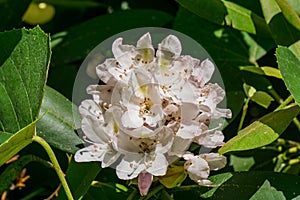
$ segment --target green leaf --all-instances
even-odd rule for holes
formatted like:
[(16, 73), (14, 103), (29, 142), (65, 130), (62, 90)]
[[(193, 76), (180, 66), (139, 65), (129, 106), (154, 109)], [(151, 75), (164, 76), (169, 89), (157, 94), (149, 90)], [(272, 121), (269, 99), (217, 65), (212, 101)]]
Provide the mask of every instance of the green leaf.
[(232, 177), (234, 175), (231, 173), (221, 173), (223, 174), (213, 175), (215, 176), (210, 176), (209, 179), (211, 181), (215, 187), (211, 189), (207, 192), (201, 195), (202, 198), (208, 198), (210, 197), (215, 193), (219, 186), (220, 186)]
[(13, 156), (25, 147), (32, 142), (32, 139), (35, 134), (35, 130), (36, 124), (38, 121), (39, 120), (36, 120), (16, 133), (12, 136), (6, 141), (0, 145), (0, 156), (1, 154), (0, 161), (0, 166), (1, 166)]
[(251, 200), (262, 200), (260, 199), (269, 200), (275, 200), (273, 199), (280, 200), (284, 200), (286, 199), (281, 191), (277, 191), (276, 188), (275, 188), (271, 186), (269, 181), (267, 179), (263, 184), (257, 191), (250, 199)]
[(252, 102), (253, 101), (259, 105), (267, 109), (271, 103), (271, 102), (275, 100), (267, 93), (263, 91), (259, 91), (255, 92), (253, 96), (251, 98)]
[[(103, 41), (113, 35), (121, 32), (126, 30), (141, 27), (158, 27), (163, 26), (170, 22), (172, 18), (169, 14), (156, 10), (143, 10), (133, 9), (135, 10), (130, 10), (118, 12), (115, 12), (111, 14), (99, 16), (87, 21), (72, 27), (66, 30), (66, 34), (58, 38), (63, 41), (55, 47), (53, 52), (53, 56), (56, 66), (60, 63), (67, 63), (75, 61), (84, 59), (90, 51)], [(125, 23), (120, 23), (120, 19), (122, 19)]]
[(287, 1), (291, 7), (295, 10), (298, 15), (300, 15), (300, 1), (291, 0), (287, 0)]
[[(96, 177), (99, 172), (100, 172), (101, 168), (100, 162), (95, 162), (79, 163), (75, 162), (72, 158), (72, 160), (67, 170), (66, 175), (66, 179), (73, 195), (74, 199), (80, 199), (81, 196), (84, 196), (90, 187), (92, 182)], [(59, 195), (57, 199), (59, 200), (63, 200), (67, 198), (64, 191), (60, 190)]]
[(283, 77), (283, 79), (289, 91), (290, 91), (298, 105), (300, 105), (300, 89), (299, 85), (300, 69), (300, 61), (288, 48), (284, 47), (278, 47), (276, 51), (276, 55), (279, 68), (280, 71)]
[(244, 71), (248, 71), (256, 74), (269, 76), (274, 77), (280, 79), (282, 79), (282, 76), (279, 70), (275, 68), (266, 66), (261, 67), (253, 66), (241, 66), (240, 69)]
[[(292, 44), (300, 39), (300, 35), (299, 30), (298, 30), (292, 25), (287, 20), (282, 12), (282, 10), (275, 0), (260, 0), (263, 13), (265, 17), (265, 19), (268, 25), (271, 32), (272, 36), (277, 44), (280, 45), (284, 45), (288, 46)], [(286, 31), (281, 31), (284, 30)]]
[(247, 32), (242, 32), (243, 36), (244, 36), (244, 40), (247, 44), (249, 47), (248, 54), (249, 52), (249, 60), (253, 63), (255, 64), (257, 60), (264, 56), (267, 52), (264, 48), (259, 45), (250, 35), (251, 34), (245, 33)]
[(168, 168), (166, 175), (159, 177), (158, 177), (161, 184), (168, 188), (173, 188), (181, 184), (185, 179), (187, 175), (183, 166), (170, 165)]
[(213, 0), (177, 0), (178, 3), (185, 8), (190, 11), (205, 19), (220, 25), (229, 25), (238, 30), (245, 31), (249, 33), (262, 35), (265, 36), (270, 36), (269, 31), (267, 25), (263, 19), (251, 11), (239, 5), (229, 1)]
[(234, 155), (230, 155), (230, 164), (228, 165), (232, 166), (235, 172), (244, 171), (248, 171), (255, 163), (255, 161), (253, 157), (239, 157)]
[(14, 133), (34, 121), (38, 115), (41, 103), (46, 80), (50, 56), (49, 37), (38, 27), (30, 30), (21, 29), (0, 33), (0, 46), (2, 47), (0, 50), (0, 95), (0, 130), (7, 132)]
[[(263, 184), (267, 179), (271, 185), (278, 190), (282, 191), (286, 199), (292, 199), (300, 194), (299, 187), (300, 180), (299, 176), (292, 175), (272, 172), (264, 171), (251, 171), (249, 172), (231, 173), (232, 175), (228, 180), (219, 187), (212, 197), (215, 199), (225, 199), (223, 200), (230, 199), (250, 199), (253, 195)], [(259, 199), (265, 199), (264, 197)], [(220, 176), (221, 175), (215, 175)]]
[[(5, 0), (2, 2), (0, 2), (0, 17), (1, 21), (0, 26), (0, 31), (7, 30), (14, 28), (19, 25), (20, 25), (22, 21), (22, 17), (31, 1), (32, 0), (21, 0), (23, 1), (15, 0)], [(3, 46), (1, 45), (1, 47), (5, 47)]]
[(13, 134), (11, 133), (4, 132), (0, 132), (0, 144), (1, 144), (11, 137)]
[(276, 0), (276, 1), (282, 12), (286, 20), (292, 25), (300, 31), (300, 19), (295, 10), (290, 6), (286, 0)]
[(293, 54), (297, 56), (298, 60), (300, 60), (300, 40), (296, 42), (290, 46), (289, 45), (289, 49), (293, 52)]
[[(40, 121), (37, 125), (37, 134), (46, 140), (50, 144), (54, 147), (66, 152), (74, 154), (79, 148), (75, 146), (82, 143), (80, 138), (76, 135), (75, 131), (78, 127), (75, 126), (75, 124), (80, 124), (79, 120), (79, 116), (78, 109), (75, 105), (62, 95), (50, 87), (46, 87), (46, 89), (41, 108), (40, 116), (44, 115), (43, 116)], [(74, 122), (77, 120), (77, 123)]]
[(300, 109), (298, 106), (295, 106), (290, 108), (270, 113), (261, 118), (238, 132), (238, 135), (234, 137), (227, 142), (219, 149), (219, 153), (222, 154), (232, 151), (240, 151), (252, 149), (264, 146), (271, 143), (277, 139), (280, 135), (288, 126), (293, 119), (299, 113)]

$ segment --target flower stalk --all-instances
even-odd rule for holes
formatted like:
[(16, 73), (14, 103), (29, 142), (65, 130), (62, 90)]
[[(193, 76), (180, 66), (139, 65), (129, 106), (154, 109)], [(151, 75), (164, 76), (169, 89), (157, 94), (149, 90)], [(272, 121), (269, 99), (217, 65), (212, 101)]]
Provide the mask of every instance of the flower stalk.
[(66, 180), (63, 172), (61, 169), (57, 159), (53, 151), (48, 143), (42, 138), (36, 135), (33, 137), (33, 141), (41, 145), (45, 150), (49, 157), (51, 162), (52, 162), (54, 170), (55, 170), (64, 189), (68, 200), (74, 200), (74, 199), (71, 192)]

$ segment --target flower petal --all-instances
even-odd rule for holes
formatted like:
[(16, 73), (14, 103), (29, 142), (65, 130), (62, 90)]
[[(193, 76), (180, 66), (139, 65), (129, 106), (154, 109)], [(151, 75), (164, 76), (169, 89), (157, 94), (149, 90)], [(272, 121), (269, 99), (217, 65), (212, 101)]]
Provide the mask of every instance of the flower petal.
[(149, 173), (145, 172), (143, 172), (139, 174), (138, 179), (138, 186), (141, 196), (143, 196), (147, 195), (148, 192), (152, 183), (153, 177), (153, 175)]
[(206, 154), (201, 154), (201, 157), (206, 160), (210, 168), (210, 170), (218, 170), (224, 167), (225, 167), (226, 163), (226, 157), (217, 153), (210, 153)]
[(141, 172), (145, 170), (146, 166), (145, 165), (142, 161), (143, 158), (142, 155), (137, 153), (135, 154), (131, 153), (133, 154), (127, 154), (122, 158), (121, 162), (117, 165), (116, 170), (116, 171), (118, 178), (125, 180), (129, 180), (137, 177)]

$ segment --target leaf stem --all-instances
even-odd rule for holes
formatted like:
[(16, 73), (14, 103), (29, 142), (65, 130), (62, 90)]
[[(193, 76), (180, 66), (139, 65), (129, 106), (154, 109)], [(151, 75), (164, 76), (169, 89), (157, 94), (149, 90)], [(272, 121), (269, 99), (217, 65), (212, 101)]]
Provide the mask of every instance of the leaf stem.
[(147, 196), (139, 198), (141, 199), (139, 200), (148, 200), (149, 199), (161, 190), (165, 188), (164, 187), (163, 185), (160, 185), (158, 186), (151, 191)]
[(53, 165), (53, 167), (57, 174), (65, 191), (66, 195), (68, 199), (69, 200), (74, 200), (74, 199), (67, 183), (63, 172), (61, 169), (56, 157), (53, 151), (50, 146), (44, 139), (40, 137), (35, 135), (33, 138), (33, 141), (38, 143), (44, 148), (48, 155)]
[(281, 102), (280, 105), (274, 110), (277, 111), (283, 109), (285, 107), (294, 100), (293, 96), (291, 94), (287, 99)]
[(242, 129), (245, 118), (247, 113), (249, 101), (250, 101), (250, 98), (247, 98), (243, 107), (242, 114), (238, 128), (238, 132), (239, 131)]

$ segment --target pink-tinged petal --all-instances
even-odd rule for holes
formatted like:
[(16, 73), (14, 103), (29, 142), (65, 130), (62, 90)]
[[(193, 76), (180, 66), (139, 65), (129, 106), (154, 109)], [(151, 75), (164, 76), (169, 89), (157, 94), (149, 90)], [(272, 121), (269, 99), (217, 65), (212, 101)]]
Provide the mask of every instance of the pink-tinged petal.
[(99, 104), (104, 103), (110, 104), (111, 102), (112, 93), (114, 86), (108, 85), (89, 85), (86, 90), (87, 90), (87, 93), (93, 95), (93, 98), (95, 102)]
[(138, 175), (138, 186), (141, 196), (143, 196), (147, 195), (151, 185), (152, 184), (153, 176), (152, 174), (145, 172), (143, 172)]
[(199, 87), (203, 87), (211, 78), (213, 74), (215, 68), (213, 63), (208, 59), (205, 59), (205, 60), (201, 62), (200, 66), (198, 66), (193, 69), (192, 76), (192, 80), (196, 82)]
[(118, 61), (112, 58), (108, 59), (106, 59), (104, 63), (101, 64), (96, 67), (96, 72), (101, 81), (109, 85), (114, 85), (114, 83), (118, 80), (113, 76), (114, 75), (109, 72), (112, 68), (116, 68), (120, 66), (117, 65)]
[(206, 160), (210, 168), (210, 170), (218, 170), (226, 166), (226, 161), (227, 163), (226, 157), (221, 155), (217, 153), (209, 153), (207, 154), (202, 154), (201, 157)]
[(136, 154), (132, 153), (133, 154), (126, 154), (119, 164), (118, 164), (116, 168), (117, 177), (123, 180), (129, 180), (137, 177), (140, 173), (146, 169), (146, 167), (144, 163), (141, 161), (143, 161), (143, 157), (141, 154), (135, 153)]
[(195, 156), (185, 162), (184, 166), (188, 173), (190, 178), (196, 182), (198, 182), (202, 180), (203, 179), (207, 179), (210, 171), (208, 163), (204, 159), (199, 156)]
[(198, 144), (204, 146), (208, 148), (216, 148), (216, 147), (224, 145), (223, 139), (224, 141), (224, 136), (222, 132), (217, 130), (211, 131), (208, 130), (194, 139)]
[(163, 39), (162, 42), (158, 45), (158, 49), (161, 51), (167, 51), (173, 54), (175, 59), (181, 54), (182, 49), (180, 40), (175, 36), (174, 35), (170, 35)]
[(155, 154), (155, 159), (153, 161), (146, 163), (146, 171), (155, 176), (162, 176), (166, 174), (168, 165), (168, 161), (167, 160), (163, 154)]

